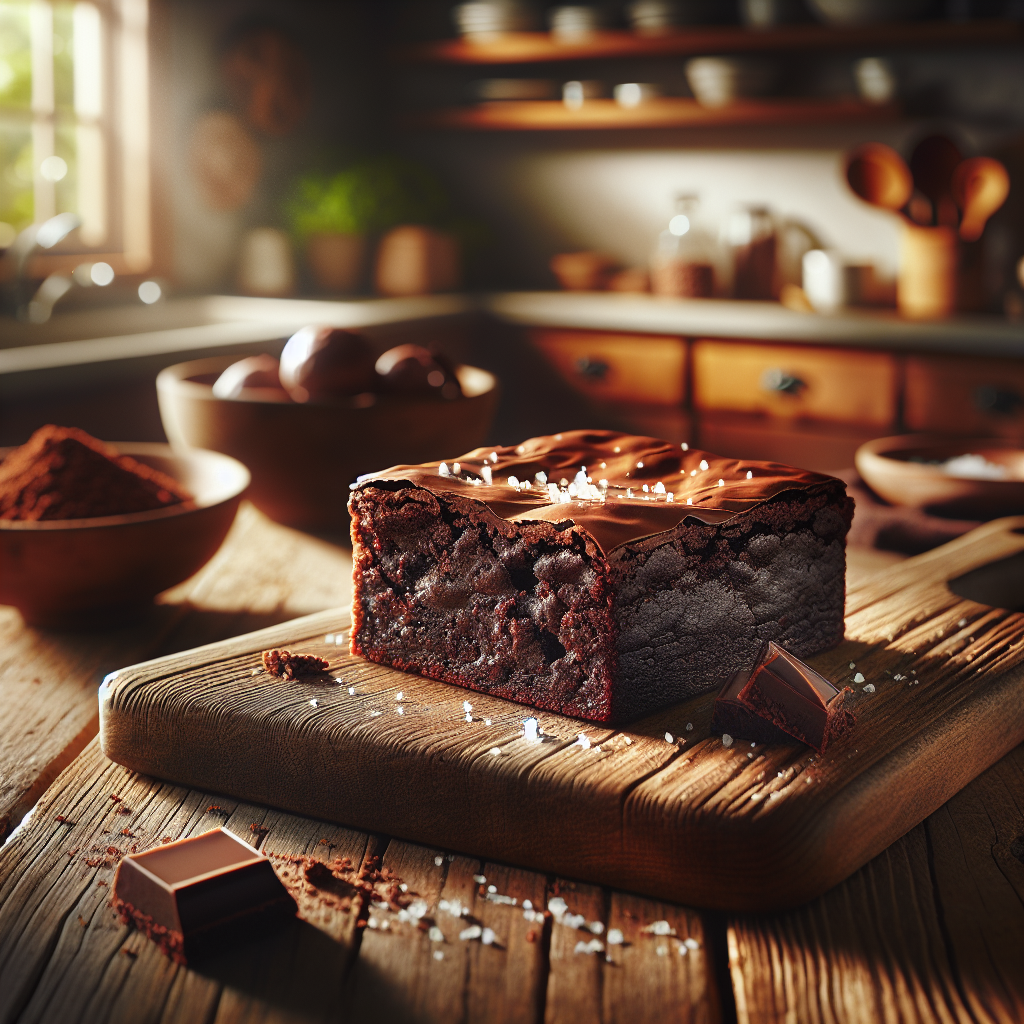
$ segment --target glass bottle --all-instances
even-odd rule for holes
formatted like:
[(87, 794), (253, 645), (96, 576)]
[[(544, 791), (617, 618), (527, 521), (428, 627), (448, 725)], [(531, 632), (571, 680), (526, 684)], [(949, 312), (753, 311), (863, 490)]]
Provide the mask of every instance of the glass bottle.
[(651, 287), (655, 294), (688, 298), (709, 297), (714, 293), (714, 278), (715, 246), (712, 237), (699, 224), (700, 201), (696, 195), (685, 194), (677, 196), (675, 212), (666, 229), (660, 233), (657, 247), (651, 259)]
[(733, 261), (733, 291), (736, 298), (769, 300), (775, 296), (776, 234), (773, 219), (769, 210), (760, 206), (746, 206), (735, 211), (727, 221), (726, 234)]

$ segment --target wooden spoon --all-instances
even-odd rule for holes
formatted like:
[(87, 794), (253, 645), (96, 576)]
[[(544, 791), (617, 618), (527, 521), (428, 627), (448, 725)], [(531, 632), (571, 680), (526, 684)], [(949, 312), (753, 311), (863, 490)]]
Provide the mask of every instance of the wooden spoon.
[(881, 143), (867, 143), (854, 150), (848, 157), (846, 171), (847, 180), (853, 192), (870, 204), (897, 212), (906, 204), (913, 191), (913, 178), (906, 163), (895, 150)]
[(955, 170), (963, 160), (962, 154), (954, 142), (944, 135), (932, 135), (924, 138), (916, 145), (909, 162), (915, 188), (930, 200), (934, 220), (937, 224), (956, 228), (959, 214), (952, 194), (952, 181)]
[(1006, 168), (999, 161), (986, 157), (977, 157), (963, 161), (954, 172), (952, 184), (954, 198), (963, 212), (959, 233), (962, 240), (970, 242), (979, 239), (989, 217), (1003, 205), (1009, 193), (1010, 181)]

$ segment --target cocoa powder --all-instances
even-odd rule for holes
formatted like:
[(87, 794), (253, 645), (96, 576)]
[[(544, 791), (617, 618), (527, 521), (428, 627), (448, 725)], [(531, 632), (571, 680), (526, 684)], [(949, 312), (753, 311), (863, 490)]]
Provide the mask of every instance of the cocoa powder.
[(11, 451), (0, 464), (0, 519), (33, 521), (81, 519), (141, 512), (191, 501), (192, 495), (170, 476), (141, 463), (79, 429), (48, 425), (37, 429), (27, 443)]

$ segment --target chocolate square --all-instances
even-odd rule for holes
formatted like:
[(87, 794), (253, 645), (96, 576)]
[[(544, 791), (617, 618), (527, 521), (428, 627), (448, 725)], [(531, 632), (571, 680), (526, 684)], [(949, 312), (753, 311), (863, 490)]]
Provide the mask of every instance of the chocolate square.
[(850, 730), (855, 722), (854, 715), (844, 707), (849, 688), (839, 689), (813, 669), (770, 640), (762, 646), (753, 667), (737, 672), (726, 682), (715, 701), (711, 730), (761, 742), (787, 742), (795, 738), (823, 753), (832, 740)]
[(114, 903), (124, 922), (133, 922), (175, 960), (182, 963), (205, 947), (214, 934), (225, 938), (227, 932), (250, 930), (258, 918), (271, 914), (295, 915), (297, 906), (275, 873), (268, 858), (225, 829), (218, 828), (205, 833), (125, 857), (119, 865), (114, 884)]

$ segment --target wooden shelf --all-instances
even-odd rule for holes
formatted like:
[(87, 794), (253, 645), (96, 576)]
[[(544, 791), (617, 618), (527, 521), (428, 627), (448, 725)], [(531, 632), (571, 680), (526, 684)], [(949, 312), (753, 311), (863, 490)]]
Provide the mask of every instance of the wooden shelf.
[(739, 101), (723, 107), (706, 107), (689, 98), (658, 98), (634, 108), (624, 108), (611, 99), (589, 100), (580, 109), (570, 109), (560, 101), (513, 101), (486, 103), (473, 107), (444, 109), (417, 115), (409, 123), (414, 127), (472, 130), (552, 130), (673, 128), (779, 124), (806, 124), (841, 121), (883, 121), (896, 119), (901, 113), (898, 104), (870, 105), (850, 98), (824, 99), (789, 98)]
[(644, 57), (775, 50), (868, 49), (879, 51), (910, 48), (1024, 45), (1024, 23), (999, 20), (964, 22), (935, 21), (842, 27), (813, 24), (788, 25), (766, 30), (754, 30), (736, 26), (697, 26), (665, 35), (643, 36), (622, 31), (598, 33), (586, 40), (572, 43), (559, 41), (547, 33), (510, 33), (486, 42), (471, 42), (461, 39), (444, 40), (405, 49), (399, 52), (398, 59), (440, 63), (474, 65), (536, 63), (590, 59)]

